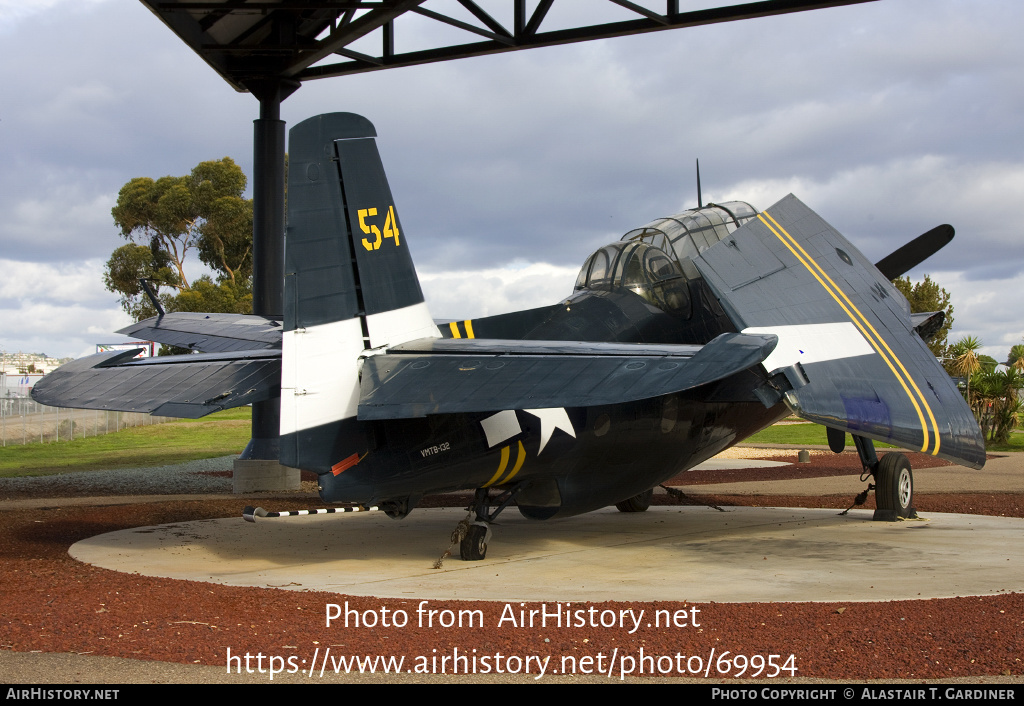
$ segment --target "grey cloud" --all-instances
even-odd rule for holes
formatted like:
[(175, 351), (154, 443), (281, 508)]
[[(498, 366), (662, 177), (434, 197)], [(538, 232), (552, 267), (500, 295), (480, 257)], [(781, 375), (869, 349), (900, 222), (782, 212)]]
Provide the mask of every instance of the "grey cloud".
[[(875, 259), (939, 222), (951, 222), (959, 239), (927, 266), (976, 276), (998, 260), (1003, 273), (1017, 270), (1005, 251), (1019, 239), (1012, 211), (1024, 196), (1021, 114), (1024, 110), (1024, 52), (1016, 36), (1024, 9), (1008, 2), (891, 1), (495, 56), (308, 83), (283, 104), (283, 117), (290, 125), (319, 112), (347, 110), (364, 114), (377, 125), (381, 151), (414, 256), (429, 271), (479, 269), (520, 260), (576, 268), (593, 249), (652, 219), (695, 204), (693, 159), (701, 158), (705, 199), (747, 198), (762, 208), (793, 190)], [(5, 31), (0, 55), (6, 97), (0, 108), (0, 137), (8, 160), (0, 175), (0, 257), (42, 263), (106, 257), (120, 243), (108, 210), (120, 186), (132, 177), (185, 173), (200, 160), (231, 156), (251, 172), (251, 123), (258, 109), (253, 97), (236, 93), (139, 3), (110, 3), (38, 14)], [(425, 22), (407, 38), (436, 30)], [(20, 68), (28, 56), (34, 64), (31, 73)]]

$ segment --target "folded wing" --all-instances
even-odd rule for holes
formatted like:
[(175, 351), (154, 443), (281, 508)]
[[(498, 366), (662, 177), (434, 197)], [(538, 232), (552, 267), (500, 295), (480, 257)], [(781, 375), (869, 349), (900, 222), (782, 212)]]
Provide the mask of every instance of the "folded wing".
[(281, 348), (282, 328), (280, 321), (262, 316), (215, 313), (176, 312), (144, 320), (121, 329), (119, 333), (143, 340), (150, 340), (172, 346), (207, 352), (219, 352)]
[(261, 316), (178, 312), (151, 318), (122, 329), (119, 333), (207, 353), (136, 359), (137, 350), (102, 353), (68, 363), (41, 379), (32, 389), (32, 398), (45, 405), (101, 410), (139, 412), (186, 418), (198, 418), (214, 412), (280, 396), (281, 362), (281, 327), (278, 321)]
[(951, 379), (916, 332), (928, 328), (927, 317), (912, 319), (906, 300), (881, 273), (838, 232), (791, 194), (693, 260), (738, 329), (747, 333), (775, 333), (780, 339), (777, 349), (764, 364), (769, 373), (786, 372), (787, 385), (780, 385), (781, 398), (801, 417), (840, 430), (914, 449), (979, 469), (985, 462), (984, 440), (971, 411)]
[(198, 418), (217, 411), (273, 398), (280, 395), (280, 351), (254, 351), (133, 359), (138, 349), (89, 356), (69, 363), (42, 378), (33, 388), (32, 397), (40, 403), (53, 406), (137, 412), (187, 418)]

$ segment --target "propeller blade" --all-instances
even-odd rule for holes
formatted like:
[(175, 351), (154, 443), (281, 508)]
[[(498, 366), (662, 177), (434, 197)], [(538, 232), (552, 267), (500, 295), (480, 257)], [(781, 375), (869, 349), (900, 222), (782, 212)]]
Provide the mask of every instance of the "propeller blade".
[(951, 241), (954, 236), (954, 229), (951, 225), (943, 224), (932, 229), (899, 248), (875, 264), (876, 268), (881, 272), (886, 279), (892, 280), (900, 277), (937, 252)]

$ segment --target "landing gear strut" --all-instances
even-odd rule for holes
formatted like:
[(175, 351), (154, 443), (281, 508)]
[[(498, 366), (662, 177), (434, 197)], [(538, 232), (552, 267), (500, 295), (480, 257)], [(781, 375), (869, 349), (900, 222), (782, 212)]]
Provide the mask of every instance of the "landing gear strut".
[(872, 487), (875, 491), (876, 509), (872, 519), (878, 521), (894, 521), (905, 518), (917, 518), (917, 513), (912, 504), (913, 498), (913, 476), (909, 461), (904, 454), (896, 452), (888, 452), (878, 459), (871, 439), (854, 435), (853, 438), (865, 472), (873, 476), (875, 483)]
[[(488, 488), (478, 488), (475, 493), (474, 501), (471, 510), (477, 518), (469, 525), (465, 536), (460, 543), (460, 555), (463, 561), (477, 561), (485, 558), (488, 544), (491, 536), (490, 525), (496, 518), (512, 501), (518, 493), (524, 486), (518, 485), (510, 490), (506, 490), (492, 501)], [(497, 505), (491, 513), (490, 508), (492, 504)]]

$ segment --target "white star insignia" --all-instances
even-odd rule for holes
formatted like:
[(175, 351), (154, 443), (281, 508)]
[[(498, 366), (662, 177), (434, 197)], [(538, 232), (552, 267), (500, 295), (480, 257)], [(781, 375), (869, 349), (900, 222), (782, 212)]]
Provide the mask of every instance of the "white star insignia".
[(549, 408), (547, 409), (525, 409), (523, 411), (536, 417), (541, 421), (541, 442), (538, 455), (542, 452), (553, 433), (555, 429), (561, 429), (574, 438), (576, 437), (574, 429), (564, 408)]

